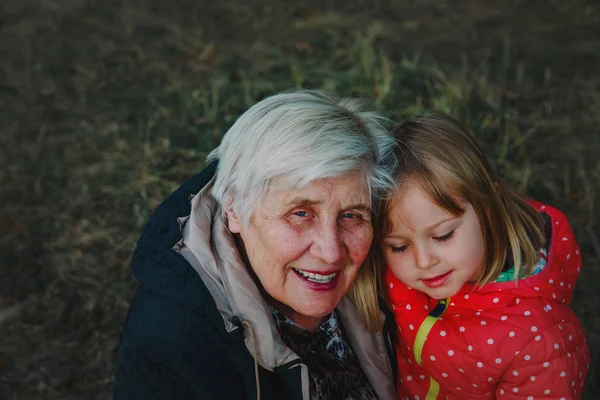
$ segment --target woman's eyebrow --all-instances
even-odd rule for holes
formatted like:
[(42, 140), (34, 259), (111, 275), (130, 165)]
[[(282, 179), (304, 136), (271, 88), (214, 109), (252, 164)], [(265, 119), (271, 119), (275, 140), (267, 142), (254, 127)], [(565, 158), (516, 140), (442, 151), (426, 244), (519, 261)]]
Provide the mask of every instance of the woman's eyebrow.
[(318, 204), (321, 202), (319, 201), (313, 200), (309, 198), (303, 197), (296, 197), (291, 200), (284, 203), (287, 205), (293, 206), (306, 205), (313, 205)]
[[(310, 205), (321, 204), (321, 201), (313, 200), (309, 198), (303, 197), (296, 197), (289, 201), (285, 202), (286, 205), (291, 206)], [(350, 209), (367, 212), (372, 212), (372, 207), (363, 203), (356, 203), (358, 204), (353, 204), (344, 208), (344, 210), (350, 210)]]
[(350, 209), (354, 210), (367, 212), (370, 213), (372, 212), (372, 208), (370, 206), (363, 204), (356, 204), (345, 208), (346, 210), (350, 210)]

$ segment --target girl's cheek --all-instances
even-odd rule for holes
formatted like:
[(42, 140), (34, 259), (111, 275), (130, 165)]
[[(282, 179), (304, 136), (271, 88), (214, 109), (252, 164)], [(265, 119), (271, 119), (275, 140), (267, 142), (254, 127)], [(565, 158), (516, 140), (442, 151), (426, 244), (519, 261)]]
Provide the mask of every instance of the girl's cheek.
[(386, 266), (391, 270), (393, 274), (397, 277), (399, 276), (399, 263), (397, 259), (395, 254), (391, 253), (391, 250), (388, 250), (385, 254), (384, 260), (385, 258)]

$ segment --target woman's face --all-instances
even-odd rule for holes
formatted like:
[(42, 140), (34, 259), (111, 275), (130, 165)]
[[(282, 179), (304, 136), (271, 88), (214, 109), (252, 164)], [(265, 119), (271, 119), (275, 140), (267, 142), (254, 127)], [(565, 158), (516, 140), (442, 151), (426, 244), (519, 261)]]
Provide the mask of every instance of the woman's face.
[(316, 329), (337, 305), (341, 298), (348, 292), (369, 250), (373, 236), (371, 220), (371, 202), (365, 178), (358, 173), (332, 178), (324, 178), (298, 189), (278, 189), (276, 181), (255, 209), (247, 226), (242, 225), (233, 211), (227, 211), (229, 228), (231, 232), (240, 234), (250, 266), (265, 290), (271, 298), (271, 303), (293, 321), (304, 328), (311, 330)]

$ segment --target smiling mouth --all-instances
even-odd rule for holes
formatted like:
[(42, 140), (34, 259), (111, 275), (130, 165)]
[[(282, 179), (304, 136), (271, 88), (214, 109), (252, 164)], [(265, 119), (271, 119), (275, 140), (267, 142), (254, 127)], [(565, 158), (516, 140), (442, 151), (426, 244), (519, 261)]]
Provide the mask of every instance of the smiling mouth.
[(311, 282), (319, 283), (323, 284), (331, 282), (337, 275), (338, 273), (337, 272), (330, 274), (326, 275), (322, 275), (317, 273), (308, 272), (294, 268), (293, 269), (297, 274)]
[(432, 281), (437, 280), (447, 275), (452, 271), (448, 271), (448, 272), (441, 274), (428, 278), (422, 278), (422, 280), (427, 281)]
[(449, 277), (453, 271), (451, 270), (446, 273), (438, 275), (434, 277), (430, 278), (424, 278), (420, 280), (427, 286), (431, 288), (437, 288), (443, 286), (447, 281)]

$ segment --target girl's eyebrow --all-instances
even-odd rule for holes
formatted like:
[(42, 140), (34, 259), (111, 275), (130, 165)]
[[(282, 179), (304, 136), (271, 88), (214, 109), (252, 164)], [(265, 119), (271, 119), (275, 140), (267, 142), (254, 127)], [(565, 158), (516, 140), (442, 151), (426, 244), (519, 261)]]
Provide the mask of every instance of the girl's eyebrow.
[(433, 224), (428, 227), (425, 228), (428, 230), (432, 230), (445, 223), (459, 218), (460, 217), (454, 216), (445, 219)]
[[(425, 228), (426, 231), (430, 231), (447, 222), (460, 218), (459, 216), (452, 216), (452, 217), (444, 219), (429, 226)], [(404, 238), (403, 236), (399, 235), (390, 234), (385, 236), (385, 238), (400, 238), (398, 239)]]

